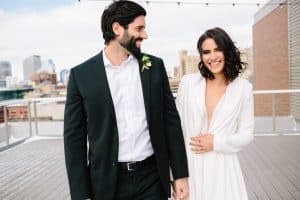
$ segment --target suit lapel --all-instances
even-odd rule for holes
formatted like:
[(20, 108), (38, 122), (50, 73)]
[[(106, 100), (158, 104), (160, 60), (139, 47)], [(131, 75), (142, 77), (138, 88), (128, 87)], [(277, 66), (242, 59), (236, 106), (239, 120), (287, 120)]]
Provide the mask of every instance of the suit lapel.
[[(110, 91), (107, 77), (103, 60), (103, 51), (101, 51), (95, 59), (94, 72), (98, 80), (99, 88), (102, 91), (103, 97), (108, 104), (109, 104), (111, 112), (112, 115), (114, 120), (116, 120), (116, 118), (112, 96)], [(144, 69), (142, 72), (142, 65), (141, 58), (138, 58), (139, 67), (140, 71), (140, 75), (142, 86), (146, 115), (148, 124), (150, 124), (150, 96), (150, 92), (151, 68), (149, 69)]]
[(97, 77), (95, 77), (98, 83), (99, 89), (102, 91), (103, 97), (108, 104), (109, 104), (111, 112), (112, 115), (114, 120), (116, 120), (116, 118), (112, 96), (110, 91), (107, 77), (103, 60), (103, 51), (101, 51), (99, 55), (96, 57), (94, 71), (96, 76)]
[[(139, 66), (140, 72), (140, 74), (142, 86), (144, 101), (146, 112), (148, 125), (150, 125), (150, 91), (150, 80), (151, 76), (150, 69), (146, 69), (142, 70), (143, 66), (141, 57), (139, 58), (138, 59)], [(142, 55), (144, 55), (143, 53)]]

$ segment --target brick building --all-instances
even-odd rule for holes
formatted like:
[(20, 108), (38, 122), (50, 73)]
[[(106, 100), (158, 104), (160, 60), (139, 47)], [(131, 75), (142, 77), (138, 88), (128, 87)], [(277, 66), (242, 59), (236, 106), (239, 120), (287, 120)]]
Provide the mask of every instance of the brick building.
[[(17, 106), (9, 106), (5, 108), (7, 112), (7, 119), (10, 120), (27, 119), (28, 117), (28, 115), (27, 106), (19, 105), (15, 105)], [(4, 108), (2, 105), (0, 108), (0, 123), (4, 123)]]
[[(255, 90), (264, 90), (287, 89), (289, 88), (289, 73), (288, 50), (288, 7), (285, 3), (282, 6), (278, 5), (265, 5), (255, 16), (255, 22), (253, 26), (253, 51), (254, 77), (253, 82)], [(272, 105), (271, 103), (272, 99), (271, 95), (255, 95), (255, 115), (271, 115), (272, 111)], [(276, 95), (276, 115), (289, 115), (289, 95)]]
[(4, 121), (4, 110), (3, 106), (0, 106), (0, 123), (3, 123)]
[[(290, 0), (286, 1), (282, 0), (270, 0), (261, 10), (256, 13), (253, 28), (253, 41), (254, 77), (253, 81), (255, 90), (297, 89), (300, 89), (300, 59), (299, 61), (300, 53), (300, 39), (299, 35), (300, 29), (300, 4), (295, 0)], [(276, 106), (275, 111), (277, 115), (292, 115), (296, 119), (300, 119), (300, 94), (295, 95), (279, 94), (275, 96)], [(255, 95), (255, 114), (259, 116), (264, 116), (271, 115), (272, 111), (272, 99), (271, 95)]]
[(10, 120), (23, 119), (27, 119), (28, 115), (27, 106), (25, 105), (18, 105), (14, 106), (11, 106), (7, 107), (7, 119)]
[(180, 50), (179, 53), (179, 60), (180, 64), (179, 69), (180, 78), (185, 75), (188, 74), (199, 72), (198, 68), (198, 64), (200, 60), (200, 56), (198, 55), (188, 55), (188, 52), (185, 50)]

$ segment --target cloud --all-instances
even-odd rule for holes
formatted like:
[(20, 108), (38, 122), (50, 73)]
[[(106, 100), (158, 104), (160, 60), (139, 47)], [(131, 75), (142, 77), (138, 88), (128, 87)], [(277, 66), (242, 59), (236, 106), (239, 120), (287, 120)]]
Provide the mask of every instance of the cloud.
[[(109, 2), (93, 1), (83, 1), (49, 10), (45, 10), (38, 12), (27, 9), (17, 12), (6, 12), (0, 9), (0, 60), (11, 61), (13, 68), (13, 74), (23, 78), (22, 60), (31, 55), (39, 55), (44, 59), (52, 59), (54, 62), (58, 71), (64, 68), (69, 68), (78, 64), (88, 58), (98, 53), (103, 47), (103, 41), (100, 26), (100, 19), (103, 9), (107, 6)], [(258, 8), (251, 6), (215, 6), (193, 5), (184, 5), (180, 6), (169, 4), (143, 4), (147, 11), (147, 28), (149, 39), (144, 42), (143, 48), (146, 52), (154, 54), (163, 58), (167, 67), (170, 68), (178, 64), (178, 51), (181, 49), (186, 49), (190, 52), (196, 54), (196, 43), (199, 37), (206, 29), (218, 26), (223, 27), (232, 37), (238, 46), (243, 48), (251, 46), (252, 42), (252, 33), (253, 15)]]
[(148, 41), (144, 43), (147, 51), (162, 55), (168, 67), (172, 67), (178, 63), (178, 49), (186, 49), (193, 54), (197, 54), (196, 45), (198, 39), (203, 32), (208, 29), (216, 26), (224, 28), (231, 36), (238, 47), (244, 48), (252, 46), (252, 27), (254, 14), (257, 10), (257, 7), (253, 6), (242, 6), (238, 7), (226, 6), (185, 5), (179, 6), (175, 5), (156, 5), (158, 4), (146, 6), (148, 13), (148, 31), (150, 36)]

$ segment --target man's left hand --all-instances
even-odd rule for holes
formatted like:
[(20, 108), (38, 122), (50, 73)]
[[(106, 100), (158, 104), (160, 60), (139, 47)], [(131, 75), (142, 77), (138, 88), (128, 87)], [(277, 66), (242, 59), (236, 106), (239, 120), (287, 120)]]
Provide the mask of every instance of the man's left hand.
[(176, 200), (183, 200), (187, 199), (189, 191), (188, 184), (188, 179), (186, 178), (179, 178), (181, 179), (176, 179), (173, 183), (173, 188), (174, 192), (173, 195)]

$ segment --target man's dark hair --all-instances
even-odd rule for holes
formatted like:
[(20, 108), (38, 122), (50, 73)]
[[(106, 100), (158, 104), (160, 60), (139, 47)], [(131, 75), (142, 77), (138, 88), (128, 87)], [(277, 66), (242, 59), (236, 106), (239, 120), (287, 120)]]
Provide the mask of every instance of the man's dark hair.
[(113, 22), (117, 22), (126, 29), (128, 28), (128, 24), (129, 24), (134, 21), (135, 18), (139, 16), (146, 16), (146, 12), (144, 8), (138, 4), (134, 2), (125, 0), (118, 0), (120, 1), (115, 1), (108, 6), (104, 11), (101, 18), (101, 26), (103, 34), (103, 37), (105, 41), (105, 44), (107, 44), (116, 37), (114, 33), (112, 27)]
[(242, 62), (240, 56), (241, 54), (239, 50), (234, 44), (232, 40), (229, 36), (223, 29), (217, 27), (208, 30), (202, 35), (200, 37), (197, 44), (197, 48), (200, 54), (201, 59), (198, 65), (198, 67), (202, 76), (211, 80), (215, 78), (213, 74), (205, 65), (202, 60), (202, 45), (205, 40), (209, 38), (213, 39), (215, 42), (219, 50), (223, 52), (225, 61), (225, 65), (223, 71), (227, 83), (232, 82), (239, 74), (239, 73), (243, 72), (247, 64), (247, 63)]

